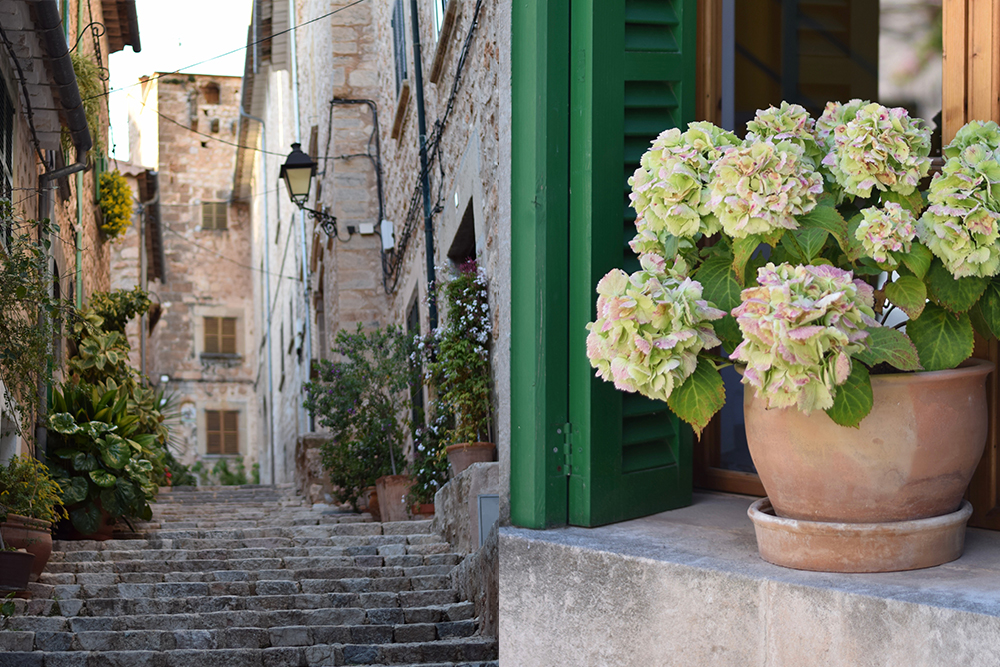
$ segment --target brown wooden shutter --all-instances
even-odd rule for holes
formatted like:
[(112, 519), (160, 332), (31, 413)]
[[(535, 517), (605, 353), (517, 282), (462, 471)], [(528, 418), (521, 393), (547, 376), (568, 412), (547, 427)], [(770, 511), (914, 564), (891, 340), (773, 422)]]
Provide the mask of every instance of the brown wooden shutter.
[(236, 318), (220, 318), (221, 322), (220, 341), (219, 347), (221, 352), (225, 354), (237, 354), (236, 337)]
[(212, 317), (204, 317), (204, 353), (215, 354), (220, 353), (220, 318)]
[(238, 426), (238, 411), (222, 411), (223, 419), (223, 454), (239, 454)]
[(207, 434), (206, 449), (207, 454), (222, 454), (222, 434), (220, 412), (213, 410), (205, 410), (206, 422), (206, 430)]

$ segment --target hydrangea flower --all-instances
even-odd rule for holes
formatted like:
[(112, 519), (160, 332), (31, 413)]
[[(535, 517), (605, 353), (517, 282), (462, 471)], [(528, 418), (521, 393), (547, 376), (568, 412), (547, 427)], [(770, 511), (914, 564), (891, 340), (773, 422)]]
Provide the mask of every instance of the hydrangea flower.
[(640, 166), (629, 180), (631, 202), (638, 215), (636, 226), (639, 233), (648, 232), (648, 237), (662, 240), (664, 234), (680, 237), (694, 237), (699, 234), (710, 235), (719, 231), (718, 222), (708, 213), (705, 203), (707, 197), (704, 192), (711, 164), (719, 158), (725, 148), (738, 144), (739, 140), (736, 136), (707, 122), (690, 123), (685, 133), (674, 127), (662, 133), (653, 141), (650, 149), (642, 156)]
[(904, 108), (887, 108), (876, 103), (867, 103), (858, 108), (852, 119), (849, 115), (857, 101), (853, 100), (842, 108), (828, 106), (829, 118), (826, 111), (822, 118), (825, 130), (835, 120), (844, 121), (834, 126), (832, 144), (828, 134), (826, 138), (830, 151), (821, 163), (829, 169), (835, 184), (841, 188), (843, 194), (868, 198), (874, 188), (880, 191), (888, 190), (905, 195), (911, 194), (929, 170), (930, 132), (921, 119), (911, 119)]
[(748, 142), (737, 148), (731, 148), (712, 166), (709, 207), (718, 218), (724, 232), (735, 239), (754, 234), (766, 233), (779, 229), (794, 229), (798, 226), (794, 218), (813, 209), (823, 186), (822, 178), (803, 155), (803, 149), (796, 144), (784, 141), (776, 144), (768, 139), (760, 141)]
[(787, 141), (802, 147), (804, 155), (817, 167), (827, 151), (818, 144), (814, 130), (814, 121), (806, 109), (799, 105), (783, 101), (778, 109), (772, 106), (765, 110), (758, 110), (753, 120), (747, 123), (748, 132), (746, 142), (750, 142), (770, 139), (776, 142)]
[(994, 190), (1000, 188), (1000, 151), (983, 144), (966, 146), (957, 156), (948, 159), (941, 174), (934, 175), (929, 192), (929, 206), (917, 223), (917, 232), (920, 239), (956, 278), (971, 276), (991, 277), (1000, 272), (1000, 250), (998, 220), (998, 199)]
[(994, 147), (1000, 146), (1000, 126), (994, 121), (983, 121), (973, 120), (960, 128), (951, 142), (943, 151), (945, 158), (959, 157), (964, 149), (977, 144), (983, 144)]
[(597, 375), (624, 391), (637, 392), (654, 399), (665, 400), (697, 367), (699, 352), (721, 344), (710, 323), (726, 315), (702, 299), (702, 285), (677, 270), (684, 266), (667, 269), (664, 258), (648, 253), (640, 258), (642, 269), (630, 276), (620, 269), (611, 270), (598, 284), (597, 319), (588, 325), (587, 352), (592, 366), (597, 369)]
[(846, 103), (831, 101), (827, 103), (823, 112), (815, 124), (815, 130), (818, 142), (825, 147), (827, 154), (834, 146), (834, 132), (837, 127), (855, 118), (859, 110), (871, 102), (855, 98)]
[(913, 238), (916, 234), (915, 221), (912, 212), (897, 203), (889, 202), (882, 208), (872, 207), (861, 210), (863, 218), (855, 233), (855, 237), (861, 242), (866, 254), (880, 264), (888, 268), (895, 268), (899, 263), (889, 252), (909, 252)]
[(768, 408), (796, 407), (807, 415), (815, 409), (825, 410), (832, 406), (836, 387), (847, 381), (852, 369), (851, 354), (864, 349), (868, 326), (875, 326), (872, 287), (861, 280), (854, 280), (851, 273), (828, 265), (797, 265), (769, 263), (758, 271), (758, 286), (743, 290), (740, 304), (733, 311), (745, 340), (732, 352), (731, 358), (747, 363), (742, 382), (755, 388), (757, 397), (765, 400)]

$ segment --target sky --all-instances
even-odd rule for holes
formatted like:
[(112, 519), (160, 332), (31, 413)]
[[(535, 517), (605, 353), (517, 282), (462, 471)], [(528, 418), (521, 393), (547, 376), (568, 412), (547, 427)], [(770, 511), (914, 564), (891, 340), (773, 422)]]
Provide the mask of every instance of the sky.
[[(181, 70), (186, 73), (242, 76), (243, 72), (247, 31), (251, 16), (252, 0), (136, 0), (141, 48), (140, 53), (133, 53), (130, 46), (110, 56), (110, 90), (125, 88), (138, 82), (139, 77), (159, 71)], [(139, 92), (139, 86), (110, 94), (111, 134), (117, 159), (128, 160), (128, 96)], [(235, 53), (192, 67), (187, 67), (230, 51)]]

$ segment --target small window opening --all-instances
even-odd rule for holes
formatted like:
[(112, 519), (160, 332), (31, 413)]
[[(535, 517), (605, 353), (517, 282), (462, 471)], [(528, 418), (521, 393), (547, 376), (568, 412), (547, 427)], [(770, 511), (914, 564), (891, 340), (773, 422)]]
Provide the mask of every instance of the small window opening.
[(456, 264), (461, 264), (470, 259), (474, 259), (477, 253), (475, 233), (475, 221), (473, 209), (473, 203), (470, 199), (461, 222), (447, 254), (448, 258)]
[(217, 105), (220, 103), (220, 88), (218, 84), (214, 83), (209, 83), (202, 87), (201, 91), (206, 104)]

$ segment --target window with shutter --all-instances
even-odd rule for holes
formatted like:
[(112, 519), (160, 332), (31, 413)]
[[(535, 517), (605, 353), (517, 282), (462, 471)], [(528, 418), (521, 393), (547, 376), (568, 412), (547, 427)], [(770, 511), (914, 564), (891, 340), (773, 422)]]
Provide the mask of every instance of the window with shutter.
[(203, 230), (227, 230), (228, 207), (228, 203), (222, 201), (202, 202), (202, 224), (201, 226)]
[(206, 434), (206, 453), (212, 455), (239, 455), (239, 411), (231, 410), (205, 410)]
[(396, 0), (394, 6), (391, 22), (392, 26), (395, 70), (396, 88), (397, 96), (400, 93), (403, 81), (407, 78), (406, 41), (405, 34), (404, 13), (404, 9), (402, 0)]
[(207, 354), (222, 354), (233, 355), (238, 354), (237, 343), (237, 318), (231, 317), (204, 317), (203, 321), (204, 327), (204, 345), (203, 352)]

